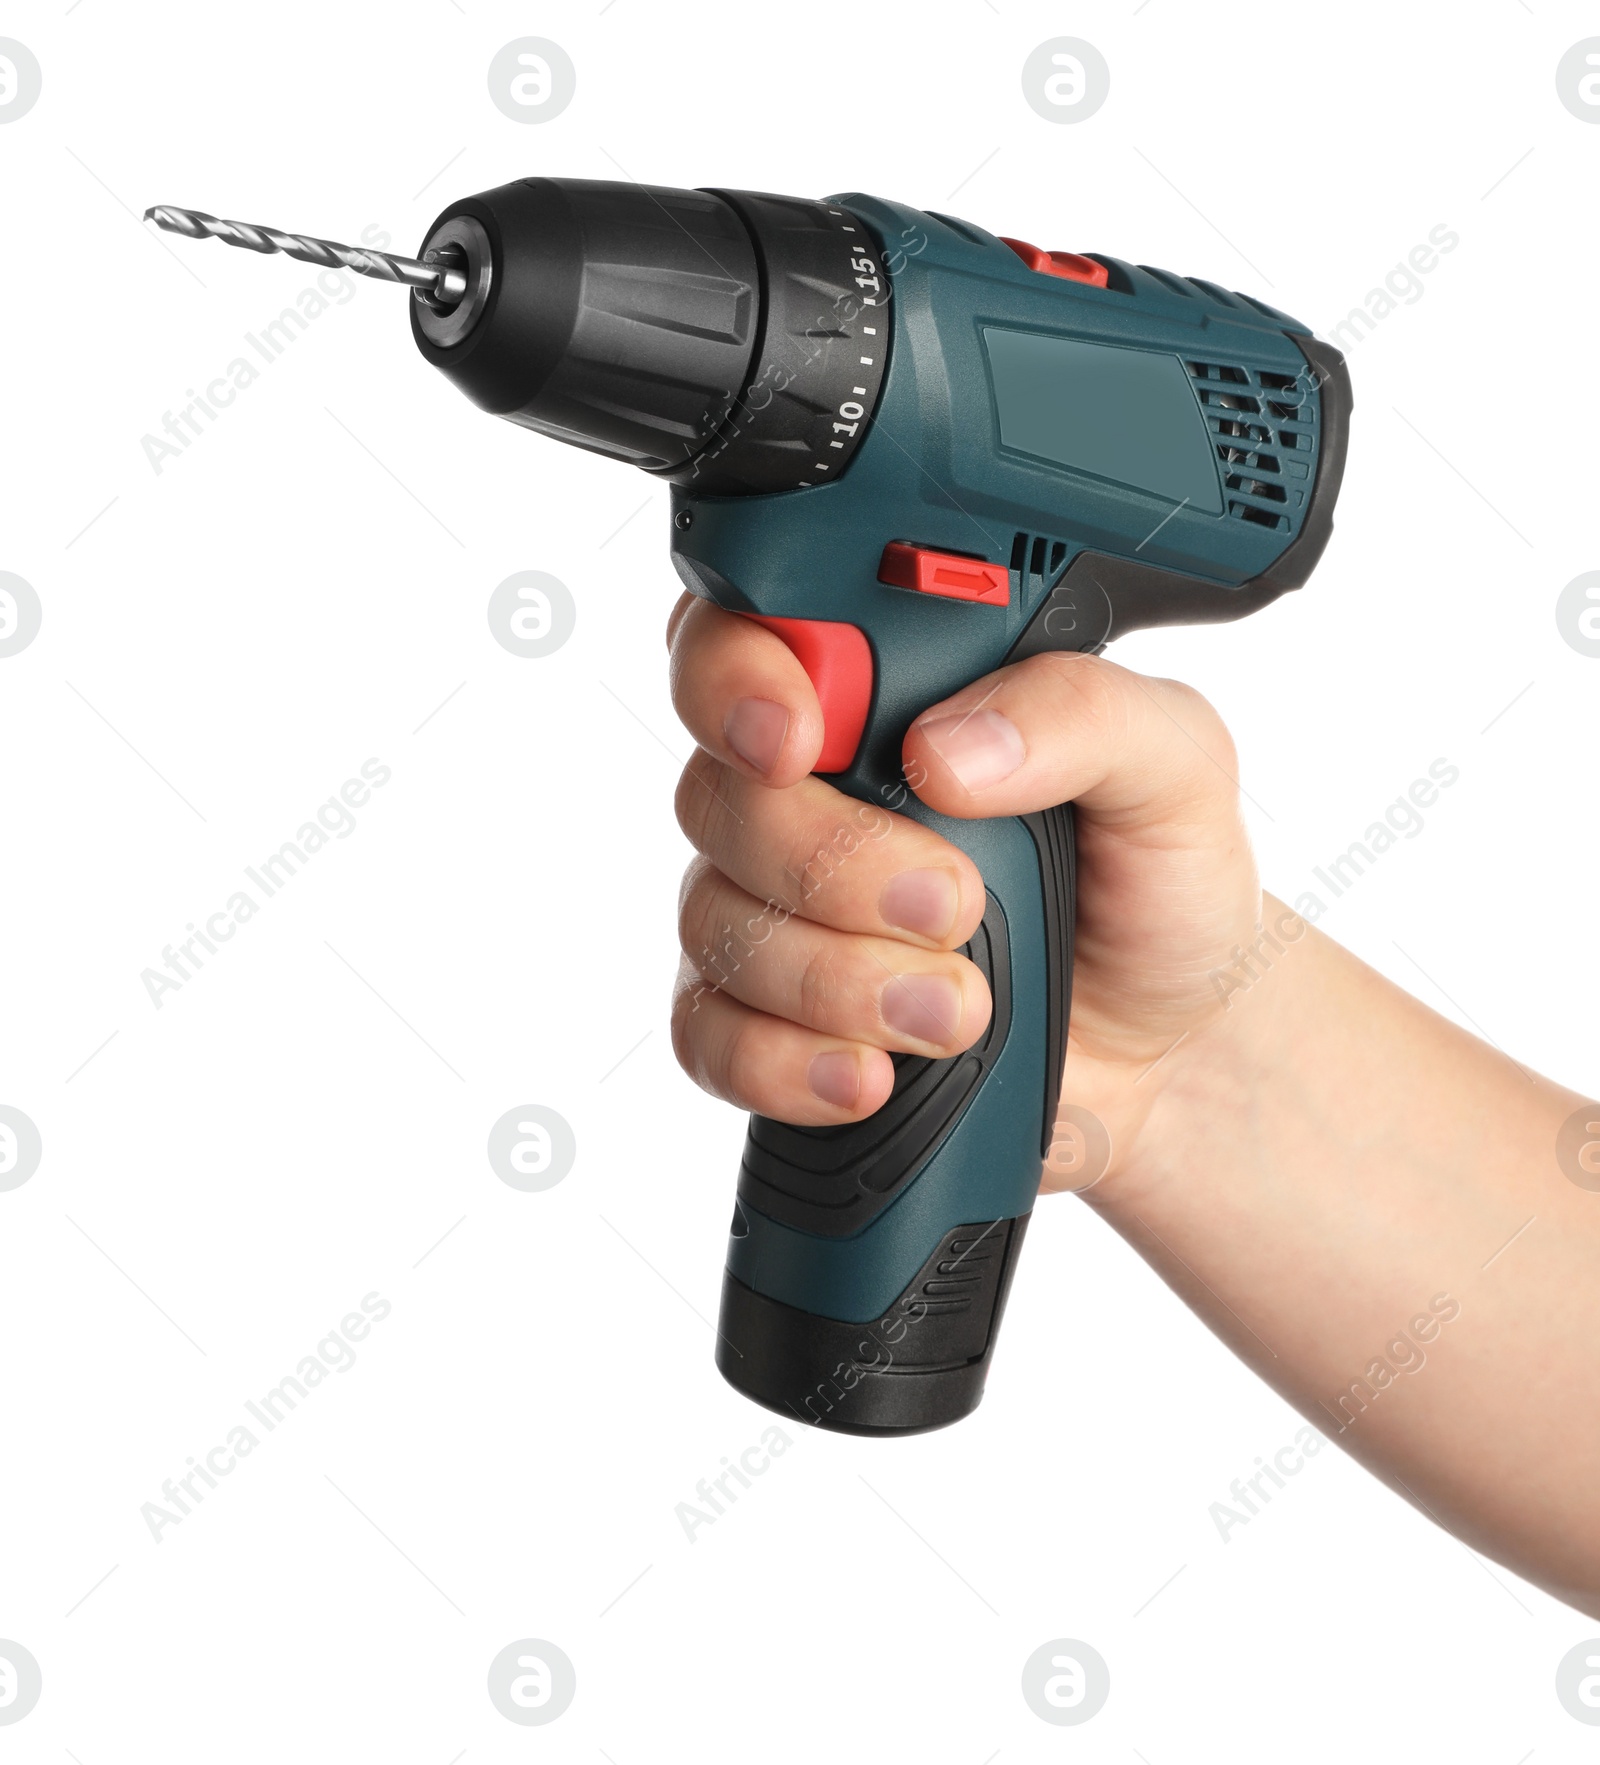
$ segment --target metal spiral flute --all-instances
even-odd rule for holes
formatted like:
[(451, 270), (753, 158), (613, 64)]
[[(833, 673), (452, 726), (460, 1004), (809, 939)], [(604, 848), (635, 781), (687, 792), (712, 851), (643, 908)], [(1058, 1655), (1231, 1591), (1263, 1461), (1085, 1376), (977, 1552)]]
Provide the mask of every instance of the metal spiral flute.
[(144, 217), (166, 230), (196, 239), (215, 237), (230, 245), (266, 254), (281, 253), (299, 260), (331, 268), (345, 268), (373, 278), (422, 289), (444, 303), (459, 301), (466, 291), (467, 281), (461, 270), (371, 249), (354, 247), (315, 237), (288, 233), (273, 228), (214, 217), (204, 212), (163, 204), (146, 209)]

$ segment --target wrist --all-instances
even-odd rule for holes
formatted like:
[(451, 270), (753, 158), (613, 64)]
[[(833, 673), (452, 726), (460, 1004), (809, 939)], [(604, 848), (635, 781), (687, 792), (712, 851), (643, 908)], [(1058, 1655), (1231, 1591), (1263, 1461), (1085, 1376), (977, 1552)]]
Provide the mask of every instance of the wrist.
[(1046, 1186), (1072, 1189), (1101, 1206), (1116, 1200), (1131, 1205), (1154, 1184), (1195, 1169), (1200, 1150), (1225, 1144), (1240, 1148), (1261, 1125), (1261, 1099), (1267, 1087), (1283, 1085), (1282, 1072), (1308, 1021), (1300, 1002), (1316, 984), (1311, 975), (1334, 947), (1280, 899), (1264, 893), (1256, 926), (1205, 979), (1213, 997), (1207, 1008), (1141, 1065), (1069, 1059), (1062, 1117), (1069, 1120), (1085, 1109), (1105, 1131), (1099, 1158), (1089, 1154), (1080, 1179), (1047, 1161)]

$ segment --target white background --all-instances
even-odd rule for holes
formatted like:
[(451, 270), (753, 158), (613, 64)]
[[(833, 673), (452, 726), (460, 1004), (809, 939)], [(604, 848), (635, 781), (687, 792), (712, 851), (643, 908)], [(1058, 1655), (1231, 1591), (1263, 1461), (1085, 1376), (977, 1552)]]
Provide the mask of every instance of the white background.
[[(425, 0), (267, 8), (14, 0), (0, 21), (43, 65), (42, 100), (0, 135), (4, 334), (1, 562), (40, 594), (42, 635), (0, 668), (4, 865), (0, 1098), (39, 1124), (43, 1165), (0, 1203), (0, 1630), (39, 1658), (44, 1698), (0, 1743), (15, 1760), (382, 1758), (392, 1761), (887, 1757), (934, 1761), (1408, 1757), (1587, 1759), (1596, 1739), (1556, 1703), (1555, 1663), (1597, 1627), (1467, 1552), (1330, 1448), (1225, 1544), (1207, 1510), (1301, 1426), (1102, 1225), (1064, 1198), (1035, 1220), (983, 1409), (953, 1431), (886, 1444), (807, 1434), (690, 1544), (674, 1510), (771, 1424), (713, 1372), (711, 1328), (743, 1122), (677, 1073), (665, 1033), (680, 841), (669, 800), (684, 742), (665, 693), (666, 492), (634, 472), (485, 419), (417, 358), (397, 291), (361, 282), (159, 475), (140, 446), (317, 275), (310, 267), (155, 235), (136, 213), (164, 201), (354, 240), (373, 222), (408, 250), (454, 196), (532, 173), (887, 195), (1056, 247), (1103, 250), (1249, 289), (1328, 331), (1442, 222), (1461, 243), (1350, 355), (1358, 408), (1335, 539), (1310, 587), (1243, 625), (1135, 636), (1118, 659), (1197, 683), (1237, 733), (1266, 880), (1292, 897), (1442, 756), (1462, 778), (1321, 923), (1420, 996), (1579, 1090), (1596, 1083), (1593, 759), (1600, 666), (1561, 641), (1555, 596), (1599, 560), (1592, 530), (1596, 128), (1557, 102), (1555, 65), (1596, 14), (1558, 2), (1225, 9), (1161, 0), (1057, 8), (1005, 0), (821, 8)], [(375, 755), (394, 775), (335, 841), (158, 1012), (139, 976)], [(140, 1511), (374, 1289), (393, 1315), (189, 1517), (153, 1541)], [(1046, 1727), (1019, 1694), (1024, 1658), (1058, 1636), (1090, 1641), (1111, 1665), (1111, 1700), (1085, 1727)], [(488, 593), (523, 568), (556, 573), (579, 602), (576, 636), (552, 658), (517, 660), (490, 639)], [(484, 1692), (489, 1659), (521, 1637), (552, 1639), (577, 1666), (572, 1709), (537, 1731), (507, 1724)], [(491, 1123), (526, 1102), (559, 1109), (578, 1135), (573, 1174), (542, 1195), (502, 1185), (483, 1151)], [(484, 83), (494, 51), (525, 33), (556, 39), (578, 69), (571, 108), (534, 128), (503, 117)], [(1018, 82), (1028, 52), (1061, 33), (1088, 38), (1111, 66), (1110, 101), (1075, 127), (1036, 116)]]

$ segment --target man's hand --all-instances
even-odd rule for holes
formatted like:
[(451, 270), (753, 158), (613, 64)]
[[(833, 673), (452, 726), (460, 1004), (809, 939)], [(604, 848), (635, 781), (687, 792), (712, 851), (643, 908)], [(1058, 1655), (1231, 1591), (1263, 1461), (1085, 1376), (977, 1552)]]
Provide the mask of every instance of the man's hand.
[[(680, 930), (684, 953), (674, 1013), (675, 1048), (688, 1073), (715, 1094), (772, 1117), (813, 1126), (861, 1119), (885, 1103), (894, 1079), (888, 1051), (947, 1057), (970, 1045), (986, 1027), (991, 1003), (981, 973), (955, 952), (983, 917), (984, 885), (969, 857), (917, 822), (853, 800), (809, 773), (822, 743), (822, 712), (803, 668), (776, 634), (686, 594), (668, 624), (675, 708), (700, 747), (678, 787), (678, 819), (699, 854), (683, 881)], [(1042, 655), (984, 678), (921, 715), (904, 742), (905, 776), (925, 803), (954, 818), (1018, 815), (1074, 800), (1079, 838), (1078, 941), (1064, 1097), (1107, 1123), (1117, 1160), (1125, 1159), (1164, 1080), (1167, 1054), (1222, 1011), (1217, 978), (1256, 937), (1262, 897), (1239, 812), (1233, 746), (1214, 710), (1191, 689), (1084, 655)], [(1073, 1176), (1046, 1170), (1046, 1186), (1070, 1186)]]
[[(1600, 1112), (1425, 1008), (1274, 901), (1264, 907), (1239, 813), (1232, 747), (1214, 712), (1190, 690), (1084, 656), (1041, 656), (990, 676), (921, 715), (905, 740), (905, 776), (924, 801), (950, 817), (1011, 815), (1076, 802), (1080, 861), (1077, 959), (1062, 1100), (1098, 1115), (1113, 1146), (1107, 1171), (1046, 1171), (1046, 1186), (1077, 1188), (1236, 1352), (1318, 1427), (1436, 1521), (1592, 1616), (1600, 1617), (1600, 1355), (1600, 1197), (1561, 1167), (1558, 1140)], [(835, 1124), (871, 1114), (891, 1090), (890, 1049), (944, 1056), (970, 1044), (985, 1024), (990, 1001), (978, 970), (954, 954), (982, 917), (982, 882), (967, 857), (925, 828), (844, 796), (811, 776), (823, 725), (807, 676), (779, 638), (755, 624), (686, 597), (670, 625), (676, 707), (701, 748), (679, 787), (679, 818), (699, 853), (683, 890), (684, 967), (674, 1017), (675, 1047), (692, 1076), (721, 1096), (794, 1123)]]

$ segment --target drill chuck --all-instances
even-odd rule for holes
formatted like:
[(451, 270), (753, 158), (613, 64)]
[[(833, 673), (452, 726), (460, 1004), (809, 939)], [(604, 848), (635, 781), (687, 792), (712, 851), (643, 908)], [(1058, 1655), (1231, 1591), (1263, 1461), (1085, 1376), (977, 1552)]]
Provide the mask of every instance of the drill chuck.
[(445, 263), (466, 278), (467, 292), (452, 305), (420, 290), (412, 300), (413, 334), (421, 352), (481, 407), (520, 425), (625, 461), (705, 496), (776, 492), (836, 479), (863, 440), (884, 376), (890, 342), (885, 271), (867, 229), (840, 205), (744, 192), (695, 191), (586, 180), (527, 179), (455, 202), (429, 232), (423, 259)]

